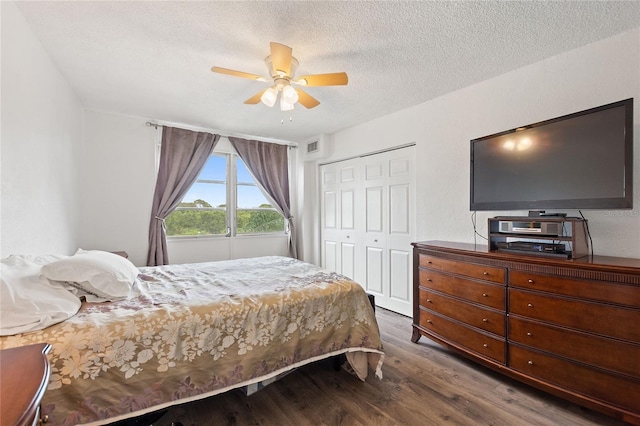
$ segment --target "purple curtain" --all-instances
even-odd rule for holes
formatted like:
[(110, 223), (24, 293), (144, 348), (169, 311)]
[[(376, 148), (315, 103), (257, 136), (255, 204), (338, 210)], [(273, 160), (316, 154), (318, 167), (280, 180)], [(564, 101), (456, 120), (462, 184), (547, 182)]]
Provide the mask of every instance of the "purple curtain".
[(147, 260), (147, 266), (165, 265), (169, 263), (167, 250), (164, 220), (179, 204), (186, 193), (197, 178), (221, 136), (213, 134), (163, 126), (160, 162), (152, 207), (149, 231), (149, 246)]
[(262, 142), (254, 140), (247, 140), (229, 136), (229, 141), (263, 190), (274, 205), (275, 209), (281, 213), (287, 221), (287, 225), (289, 232), (289, 255), (297, 259), (297, 251), (295, 229), (290, 203), (289, 187), (288, 146), (279, 144)]

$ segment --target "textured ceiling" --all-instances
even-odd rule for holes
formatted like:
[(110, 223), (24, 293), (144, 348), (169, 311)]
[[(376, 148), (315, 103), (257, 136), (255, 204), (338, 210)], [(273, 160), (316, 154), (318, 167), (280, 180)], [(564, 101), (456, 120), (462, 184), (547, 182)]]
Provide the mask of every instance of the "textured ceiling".
[[(319, 133), (330, 133), (431, 99), (537, 61), (640, 26), (640, 1), (583, 1), (365, 2), (346, 1), (208, 2), (51, 2), (17, 2), (20, 10), (86, 108), (121, 113), (222, 130), (226, 132), (301, 142)], [(291, 113), (261, 105), (245, 105), (243, 101), (268, 86), (264, 83), (211, 73), (210, 68), (214, 65), (267, 76), (264, 58), (268, 55), (270, 40), (291, 46), (300, 63), (297, 75), (346, 71), (350, 77), (348, 86), (306, 88), (321, 104), (310, 111), (299, 105)]]

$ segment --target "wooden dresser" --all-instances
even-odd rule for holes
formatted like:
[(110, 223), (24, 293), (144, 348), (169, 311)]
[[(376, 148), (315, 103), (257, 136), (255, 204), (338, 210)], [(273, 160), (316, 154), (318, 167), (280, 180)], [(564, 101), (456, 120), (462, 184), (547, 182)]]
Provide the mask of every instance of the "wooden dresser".
[(46, 418), (40, 418), (40, 402), (45, 392), (49, 381), (50, 371), (49, 363), (46, 355), (50, 349), (50, 345), (43, 343), (8, 349), (0, 350), (0, 398), (1, 402), (0, 411), (1, 425), (11, 425), (28, 426), (46, 423)]
[(489, 251), (485, 246), (437, 241), (414, 243), (414, 282), (413, 343), (423, 335), (497, 371), (566, 399), (625, 421), (640, 425), (640, 259), (596, 256), (570, 260)]

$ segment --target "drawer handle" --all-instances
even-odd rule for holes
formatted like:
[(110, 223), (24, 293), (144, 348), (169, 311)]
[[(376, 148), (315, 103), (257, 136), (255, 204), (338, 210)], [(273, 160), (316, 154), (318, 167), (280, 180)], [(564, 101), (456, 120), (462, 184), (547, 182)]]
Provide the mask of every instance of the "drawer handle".
[(427, 263), (428, 264), (432, 264), (432, 261), (428, 260)]
[(533, 284), (534, 282), (534, 280), (532, 279), (528, 279), (528, 283), (529, 283)]
[(482, 321), (486, 323), (487, 321), (488, 323), (488, 319), (487, 318), (483, 318)]
[(487, 293), (483, 293), (482, 296), (484, 297), (488, 297), (488, 294)]
[(488, 348), (488, 344), (484, 343), (486, 344), (483, 344), (483, 346), (484, 348)]
[(529, 365), (533, 365), (534, 364), (532, 360), (529, 360), (528, 363)]
[(431, 278), (427, 278), (426, 281), (428, 282), (432, 282), (432, 279)]
[(428, 319), (427, 322), (428, 324), (432, 324), (432, 320)]
[(427, 300), (428, 303), (432, 303), (432, 300), (431, 299), (427, 299)]
[(39, 418), (38, 424), (43, 424), (48, 423), (49, 419), (48, 415), (44, 415), (40, 420)]
[(489, 275), (490, 274), (486, 271), (484, 271), (483, 274), (483, 275), (487, 276), (485, 275)]
[(530, 332), (527, 332), (526, 335), (528, 336), (532, 336), (534, 335)]
[(533, 304), (529, 303), (526, 305), (531, 308), (533, 307)]

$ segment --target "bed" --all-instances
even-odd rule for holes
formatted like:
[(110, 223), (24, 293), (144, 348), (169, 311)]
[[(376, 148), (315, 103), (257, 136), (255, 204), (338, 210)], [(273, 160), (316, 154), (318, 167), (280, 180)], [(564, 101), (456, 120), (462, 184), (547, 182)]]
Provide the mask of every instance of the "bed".
[[(294, 259), (283, 257), (262, 257), (228, 261), (138, 268), (127, 295), (114, 301), (98, 303), (82, 302), (75, 314), (44, 328), (0, 337), (0, 349), (39, 343), (50, 343), (51, 379), (41, 405), (51, 425), (88, 424), (105, 424), (142, 415), (174, 405), (218, 394), (232, 389), (256, 387), (307, 363), (343, 354), (356, 375), (363, 381), (372, 370), (380, 379), (384, 354), (373, 309), (366, 294), (360, 285), (343, 276)], [(38, 273), (59, 257), (28, 258), (30, 285), (64, 287), (69, 291), (68, 282), (53, 280)], [(3, 263), (3, 284), (13, 267)], [(21, 266), (24, 257), (12, 262)]]

